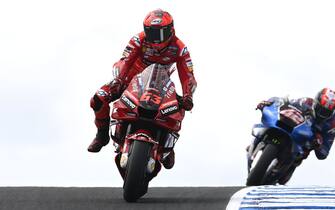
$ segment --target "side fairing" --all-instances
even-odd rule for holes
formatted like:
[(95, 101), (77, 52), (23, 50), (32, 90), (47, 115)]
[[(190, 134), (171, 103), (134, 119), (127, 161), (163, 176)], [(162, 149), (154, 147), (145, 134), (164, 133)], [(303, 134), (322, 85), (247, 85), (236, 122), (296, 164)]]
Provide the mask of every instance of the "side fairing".
[(312, 122), (308, 120), (307, 119), (304, 123), (294, 128), (292, 134), (292, 139), (298, 144), (302, 144), (307, 141), (312, 141), (314, 134), (311, 128), (312, 124)]
[(276, 127), (276, 124), (279, 119), (279, 108), (277, 104), (275, 103), (274, 103), (270, 106), (265, 106), (262, 113), (262, 122), (265, 127)]

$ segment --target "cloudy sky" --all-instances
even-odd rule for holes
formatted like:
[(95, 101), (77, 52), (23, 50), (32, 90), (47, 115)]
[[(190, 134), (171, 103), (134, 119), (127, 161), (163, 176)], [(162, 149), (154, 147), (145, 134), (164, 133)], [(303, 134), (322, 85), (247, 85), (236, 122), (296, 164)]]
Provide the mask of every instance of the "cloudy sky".
[[(113, 63), (119, 59), (129, 39), (141, 30), (143, 19), (148, 12), (157, 8), (168, 10), (174, 17), (177, 36), (187, 45), (193, 59), (195, 75), (198, 81), (198, 88), (194, 96), (195, 106), (192, 113), (188, 113), (184, 121), (180, 139), (176, 147), (176, 164), (172, 170), (164, 170), (152, 181), (151, 186), (237, 186), (244, 185), (247, 173), (245, 148), (251, 140), (251, 126), (259, 121), (260, 115), (254, 108), (259, 101), (273, 96), (312, 97), (323, 87), (335, 88), (334, 70), (335, 46), (335, 4), (331, 1), (241, 1), (191, 1), (163, 0), (113, 1), (104, 0), (93, 1), (63, 0), (55, 1), (35, 0), (29, 1), (13, 0), (0, 2), (0, 94), (1, 98), (0, 113), (0, 157), (1, 163), (0, 186), (122, 186), (122, 180), (114, 163), (114, 149), (111, 144), (97, 154), (88, 153), (86, 149), (95, 134), (94, 115), (89, 106), (89, 99), (99, 87), (111, 79)], [(326, 161), (318, 161), (313, 155), (296, 171), (290, 185), (335, 185), (334, 150)], [(175, 74), (173, 79), (178, 83), (178, 78)]]

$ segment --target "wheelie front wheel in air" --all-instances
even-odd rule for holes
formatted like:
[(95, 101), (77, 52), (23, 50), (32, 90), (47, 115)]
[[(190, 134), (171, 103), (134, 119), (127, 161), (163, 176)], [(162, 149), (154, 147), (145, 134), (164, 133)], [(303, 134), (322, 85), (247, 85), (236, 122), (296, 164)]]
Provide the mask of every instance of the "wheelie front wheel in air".
[(132, 143), (132, 147), (127, 164), (125, 176), (123, 190), (124, 188), (123, 198), (128, 202), (137, 202), (135, 201), (146, 193), (148, 187), (148, 183), (146, 177), (147, 170), (147, 166), (150, 154), (151, 144), (146, 142), (140, 141), (135, 141)]

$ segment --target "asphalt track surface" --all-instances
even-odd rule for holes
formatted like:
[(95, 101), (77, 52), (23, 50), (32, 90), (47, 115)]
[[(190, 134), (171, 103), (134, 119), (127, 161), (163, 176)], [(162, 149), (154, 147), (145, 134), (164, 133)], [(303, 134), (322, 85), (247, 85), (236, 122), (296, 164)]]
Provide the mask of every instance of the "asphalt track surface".
[(242, 187), (178, 187), (156, 188), (150, 188), (147, 194), (135, 203), (128, 203), (123, 200), (123, 193), (122, 188), (77, 188), (73, 187), (69, 188), (53, 187), (2, 187), (0, 190), (0, 209), (3, 210), (65, 210), (86, 210), (90, 209), (99, 210), (126, 210), (130, 210), (134, 209), (138, 210), (163, 209), (208, 210), (217, 209), (224, 210), (231, 196)]

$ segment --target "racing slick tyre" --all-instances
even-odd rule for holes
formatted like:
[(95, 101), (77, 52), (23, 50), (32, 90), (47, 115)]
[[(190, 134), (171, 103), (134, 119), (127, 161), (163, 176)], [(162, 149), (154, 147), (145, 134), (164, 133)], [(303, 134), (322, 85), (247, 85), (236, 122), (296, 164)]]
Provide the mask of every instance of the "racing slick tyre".
[(128, 161), (125, 175), (123, 189), (124, 189), (123, 198), (128, 202), (136, 202), (137, 199), (144, 195), (147, 191), (148, 186), (148, 182), (146, 178), (147, 168), (148, 161), (150, 156), (151, 144), (141, 141), (134, 141), (132, 145), (131, 153), (130, 153)]
[(248, 186), (256, 186), (264, 184), (262, 182), (262, 181), (265, 177), (264, 176), (268, 168), (273, 160), (277, 157), (278, 149), (275, 145), (271, 144), (267, 144), (264, 149), (258, 161), (254, 167), (251, 170), (248, 176), (246, 184)]

